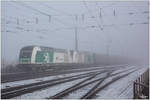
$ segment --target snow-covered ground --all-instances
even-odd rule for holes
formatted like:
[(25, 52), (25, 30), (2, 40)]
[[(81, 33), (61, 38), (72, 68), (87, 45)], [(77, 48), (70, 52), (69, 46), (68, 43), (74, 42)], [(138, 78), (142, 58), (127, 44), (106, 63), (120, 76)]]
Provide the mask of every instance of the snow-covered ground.
[[(65, 99), (76, 99), (80, 98), (91, 89), (100, 81), (96, 81), (98, 82), (95, 82), (86, 86), (71, 93), (67, 96), (66, 95)], [(103, 73), (99, 75), (93, 79), (86, 82), (86, 83), (90, 81), (96, 80), (97, 79), (105, 77), (107, 74), (108, 73)]]
[[(142, 68), (138, 68), (134, 66), (130, 66), (125, 68), (119, 69), (113, 72), (112, 74), (120, 72), (124, 70), (130, 69), (131, 68), (135, 68), (127, 71), (130, 72), (136, 69), (138, 69), (138, 70), (121, 79), (120, 79), (113, 83), (108, 86), (101, 91), (96, 95), (96, 98), (101, 99), (132, 99), (133, 97), (133, 84), (134, 80), (135, 80), (142, 74), (146, 71), (147, 67)], [(65, 83), (59, 84), (55, 86), (44, 89), (39, 90), (32, 93), (24, 94), (24, 95), (13, 98), (14, 99), (40, 99), (47, 98), (56, 94), (80, 82), (86, 79), (88, 77), (84, 78)], [(66, 77), (71, 76), (82, 74), (90, 72), (96, 71), (98, 70), (91, 70), (93, 71), (80, 72), (76, 73), (68, 74), (53, 76), (42, 78), (28, 80), (17, 82), (12, 82), (3, 84), (3, 88), (6, 88), (7, 85), (13, 86), (17, 86), (19, 83), (19, 85), (23, 84), (27, 84), (36, 82), (41, 81), (54, 79), (62, 77)], [(75, 99), (80, 98), (83, 94), (88, 92), (97, 82), (94, 83), (76, 91), (72, 93), (66, 97), (64, 98)], [(110, 77), (110, 78), (104, 81), (101, 85), (102, 86), (106, 83), (110, 81), (113, 77)], [(104, 73), (93, 79), (95, 79), (106, 76), (106, 73)], [(123, 72), (122, 75), (126, 73), (128, 72)]]
[[(70, 87), (88, 78), (83, 78), (81, 79), (80, 79), (69, 82), (64, 83), (51, 87), (41, 90), (31, 93), (26, 94), (13, 98), (14, 99), (38, 99), (41, 98), (39, 99), (47, 98), (53, 96), (58, 93), (68, 88), (69, 87)], [(93, 79), (97, 79), (106, 75), (106, 73), (103, 73), (98, 76)], [(84, 93), (81, 94), (78, 90), (77, 92), (82, 95)]]
[[(1, 89), (3, 89), (16, 86), (29, 84), (38, 82), (43, 81), (55, 79), (66, 77), (71, 76), (82, 74), (95, 71), (100, 70), (107, 68), (117, 66), (121, 66), (119, 65), (114, 65), (110, 66), (98, 67), (87, 68), (73, 69), (72, 70), (75, 71), (79, 71), (77, 70), (81, 71), (82, 70), (85, 72), (76, 72), (69, 74), (65, 74), (53, 76), (44, 77), (40, 78), (32, 79), (24, 80), (12, 82), (4, 83), (1, 84)], [(84, 71), (86, 69), (86, 70), (90, 70), (91, 71)], [(68, 70), (68, 71), (72, 71), (70, 70)], [(126, 66), (128, 66), (127, 64)]]
[(50, 80), (55, 79), (66, 77), (77, 75), (83, 74), (96, 71), (101, 70), (103, 69), (93, 69), (95, 70), (80, 72), (76, 72), (69, 74), (65, 74), (53, 76), (44, 77), (40, 78), (33, 79), (25, 80), (18, 81), (6, 83), (2, 83), (1, 85), (1, 89), (3, 89), (16, 86), (28, 84), (34, 83), (42, 81)]
[(133, 73), (132, 73), (125, 77), (111, 84), (107, 87), (101, 91), (96, 95), (96, 100), (97, 98), (100, 99), (132, 99), (133, 97), (133, 82), (142, 74), (147, 70), (147, 67), (143, 67), (145, 68), (139, 68), (139, 70), (138, 70)]
[[(64, 98), (69, 99), (79, 99), (80, 98), (91, 89), (99, 82), (94, 82), (96, 83), (93, 83), (78, 90), (71, 93), (67, 96)], [(124, 69), (119, 69), (115, 71), (114, 71), (110, 74), (113, 74), (124, 71), (130, 69), (132, 70), (129, 71), (131, 71), (135, 70), (135, 66), (129, 66), (131, 67), (122, 68)], [(113, 79), (115, 77), (117, 77), (115, 76), (108, 78), (107, 80), (103, 82), (100, 86), (102, 86), (106, 83)], [(104, 73), (97, 76), (97, 77), (92, 80), (95, 80), (99, 78), (105, 77), (107, 74), (108, 73)], [(128, 72), (124, 72), (122, 73), (118, 75), (116, 75), (118, 76), (126, 74)], [(133, 69), (131, 69), (132, 67)], [(91, 79), (90, 81), (92, 81)]]
[(49, 88), (37, 91), (36, 91), (32, 93), (25, 94), (14, 98), (12, 99), (42, 99), (47, 98), (56, 94), (57, 93), (58, 93), (64, 90), (65, 89), (67, 89), (69, 87), (82, 81), (87, 78), (82, 78), (84, 79), (73, 80), (75, 81), (68, 82), (61, 84), (60, 83), (57, 87), (57, 85)]

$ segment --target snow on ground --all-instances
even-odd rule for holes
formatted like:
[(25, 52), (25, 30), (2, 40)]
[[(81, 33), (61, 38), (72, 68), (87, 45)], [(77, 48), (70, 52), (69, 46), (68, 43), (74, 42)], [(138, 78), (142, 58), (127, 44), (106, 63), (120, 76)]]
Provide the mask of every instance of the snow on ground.
[[(88, 78), (83, 78), (81, 79), (80, 79), (69, 82), (64, 83), (51, 87), (41, 90), (31, 93), (30, 93), (20, 96), (13, 98), (14, 99), (40, 99), (47, 98), (56, 94), (68, 88), (69, 87), (70, 87)], [(103, 73), (99, 75), (92, 80), (94, 80), (99, 78), (102, 77), (106, 76), (106, 73)], [(94, 84), (92, 84), (94, 87), (95, 82)], [(80, 91), (76, 92), (79, 93), (79, 92)], [(81, 96), (83, 93), (81, 94), (80, 92)]]
[[(80, 98), (91, 89), (100, 81), (96, 81), (98, 82), (95, 82), (82, 88), (75, 91), (71, 93), (67, 96), (66, 95), (65, 99), (79, 99)], [(107, 74), (108, 73), (103, 73), (90, 80), (84, 83), (87, 83), (94, 80), (105, 77)]]
[(96, 95), (96, 98), (101, 99), (132, 99), (133, 97), (133, 84), (134, 80), (136, 80), (139, 76), (145, 72), (147, 68), (145, 67), (143, 68), (139, 68), (139, 70), (134, 72), (134, 73), (131, 74), (113, 83), (101, 91)]
[[(87, 68), (80, 68), (68, 70), (66, 71), (75, 71), (89, 69), (87, 70), (92, 69), (100, 69), (98, 68), (102, 69), (100, 68), (105, 68), (109, 66), (102, 67), (98, 66), (100, 67), (92, 67), (94, 66)], [(53, 70), (55, 69), (48, 69), (45, 71)]]
[(98, 83), (98, 82), (99, 81), (95, 82), (83, 88), (73, 92), (68, 95), (69, 96), (63, 97), (66, 99), (79, 99), (84, 95)]
[[(147, 68), (142, 68), (135, 72), (115, 82), (108, 86), (104, 89), (98, 93), (96, 97), (102, 99), (121, 99), (128, 99), (128, 98), (132, 99), (133, 93), (133, 81), (138, 78), (141, 74), (145, 72)], [(47, 98), (54, 95), (59, 92), (64, 90), (82, 81), (87, 78), (82, 78), (84, 79), (73, 80), (75, 81), (68, 82), (51, 87), (37, 91), (36, 91), (32, 93), (25, 94), (21, 96), (16, 97), (13, 99), (40, 99)], [(15, 82), (6, 83), (2, 84), (4, 89), (7, 85), (14, 86), (26, 84), (33, 83), (35, 82), (49, 80), (64, 77), (72, 76), (86, 73), (96, 71), (98, 70), (91, 70), (93, 71), (79, 72), (68, 74), (66, 74), (54, 76), (49, 76), (49, 77), (33, 79), (16, 82)], [(68, 96), (66, 98), (74, 99), (75, 98), (80, 97), (94, 86), (97, 82), (94, 83), (76, 91), (72, 93)], [(130, 68), (135, 68), (133, 69), (128, 71), (129, 72), (133, 71), (135, 69), (138, 69), (134, 66), (129, 66), (131, 67), (122, 68), (124, 69), (119, 69), (113, 72), (113, 74), (116, 73), (120, 72), (124, 70), (126, 70)], [(105, 83), (109, 81), (114, 77), (111, 77), (105, 81), (101, 84), (101, 86), (105, 84)], [(104, 73), (97, 77), (93, 79), (104, 77), (104, 74), (106, 75), (106, 73)], [(126, 73), (121, 73), (123, 74), (127, 73), (125, 72)]]
[(64, 83), (51, 87), (47, 88), (42, 90), (36, 91), (32, 93), (25, 94), (14, 98), (12, 99), (42, 99), (47, 98), (56, 94), (57, 93), (58, 93), (68, 88), (68, 87), (72, 87), (71, 86), (80, 82), (88, 78), (83, 78), (81, 79), (76, 80), (69, 82)]
[[(3, 89), (16, 86), (20, 85), (24, 85), (38, 82), (43, 81), (55, 79), (64, 77), (67, 76), (65, 77), (72, 76), (82, 74), (95, 71), (100, 69), (109, 68), (107, 67), (121, 66), (119, 65), (114, 65), (110, 66), (98, 67), (87, 68), (83, 68), (77, 69), (68, 70), (66, 71), (70, 71), (74, 70), (72, 71), (77, 70), (75, 71), (81, 70), (79, 71), (83, 70), (84, 72), (76, 72), (69, 74), (65, 74), (53, 76), (44, 77), (40, 78), (32, 79), (24, 80), (12, 82), (4, 83), (1, 84), (1, 89)], [(93, 71), (84, 71), (86, 69), (90, 70), (90, 69)]]
[(50, 80), (55, 79), (66, 77), (77, 75), (83, 74), (96, 71), (98, 70), (102, 70), (100, 69), (95, 69), (95, 70), (80, 72), (76, 72), (69, 74), (65, 74), (53, 76), (44, 77), (40, 78), (33, 79), (25, 80), (18, 81), (6, 83), (2, 83), (1, 85), (1, 89), (3, 89), (16, 86), (28, 84), (34, 83), (42, 81)]
[[(93, 82), (95, 83), (86, 86), (80, 89), (78, 89), (78, 90), (71, 93), (67, 96), (66, 95), (65, 99), (79, 99), (80, 98), (91, 89), (99, 82)], [(90, 81), (98, 79), (103, 77), (106, 76), (107, 73), (105, 73), (107, 72), (103, 73), (97, 76), (91, 80), (90, 80), (84, 83), (86, 83)], [(115, 73), (122, 72), (124, 70), (131, 69), (129, 68), (134, 68), (134, 66), (131, 66), (126, 68), (120, 69), (119, 69), (113, 72), (113, 75)], [(100, 85), (103, 85), (112, 79), (113, 77), (110, 77), (107, 81)], [(118, 75), (126, 74), (128, 72), (125, 72)], [(135, 70), (133, 69), (131, 70), (129, 71), (131, 71)], [(113, 76), (115, 77), (117, 76)]]
[(133, 70), (130, 68), (134, 68), (133, 69), (138, 67), (134, 66), (128, 66), (130, 67), (122, 68), (121, 68), (111, 73), (113, 74), (123, 71), (130, 69)]
[[(15, 73), (0, 73), (3, 75), (12, 75), (17, 74)], [(23, 74), (27, 72), (17, 72), (18, 75), (19, 74)]]
[[(78, 69), (65, 70), (66, 72), (69, 71), (79, 71), (84, 70), (82, 71), (87, 70), (93, 69), (92, 70), (100, 69), (104, 69), (108, 68), (115, 67), (124, 66), (122, 65), (108, 65), (110, 66), (106, 66), (100, 67), (101, 66), (97, 67), (93, 67), (93, 66), (89, 68), (78, 68), (80, 69), (76, 68)], [(125, 65), (126, 67), (126, 68), (130, 65)], [(50, 70), (52, 70), (51, 68)], [(122, 67), (120, 67), (120, 68), (121, 68)], [(47, 71), (48, 71), (48, 70), (47, 69)]]
[[(80, 98), (91, 89), (99, 82), (95, 82), (95, 83), (89, 85), (84, 87), (85, 88), (82, 88), (70, 94), (66, 97), (64, 98), (69, 99), (79, 99)], [(129, 66), (131, 67), (122, 68), (124, 69), (119, 69), (115, 71), (114, 71), (110, 74), (113, 74), (124, 71), (125, 70), (131, 69), (132, 70), (127, 71), (129, 72), (130, 71), (130, 72), (134, 70), (135, 70), (135, 66)], [(100, 86), (102, 86), (114, 78), (114, 77), (126, 74), (127, 72), (122, 72), (124, 73), (119, 73), (121, 74), (117, 75), (110, 77), (103, 82)], [(104, 77), (105, 75), (106, 77), (106, 73), (102, 74), (99, 75), (95, 78), (93, 80)], [(132, 69), (130, 68), (134, 68)], [(90, 81), (92, 81), (91, 79)]]

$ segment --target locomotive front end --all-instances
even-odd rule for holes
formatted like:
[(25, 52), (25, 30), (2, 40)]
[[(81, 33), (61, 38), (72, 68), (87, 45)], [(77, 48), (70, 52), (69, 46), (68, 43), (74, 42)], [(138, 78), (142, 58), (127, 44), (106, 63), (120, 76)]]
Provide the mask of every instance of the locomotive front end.
[(19, 64), (31, 64), (31, 60), (33, 47), (32, 46), (30, 47), (25, 47), (21, 49), (19, 57)]

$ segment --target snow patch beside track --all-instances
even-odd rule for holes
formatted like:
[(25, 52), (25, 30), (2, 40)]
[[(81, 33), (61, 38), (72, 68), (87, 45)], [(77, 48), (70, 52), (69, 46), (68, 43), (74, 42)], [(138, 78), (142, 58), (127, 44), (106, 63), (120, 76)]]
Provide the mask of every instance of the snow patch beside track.
[[(76, 75), (84, 74), (87, 73), (96, 71), (99, 69), (94, 69), (96, 70), (81, 72), (76, 72), (69, 74), (55, 75), (57, 76), (51, 76), (39, 78), (26, 80), (17, 81), (13, 82), (3, 83), (1, 85), (1, 89), (5, 89), (6, 88), (18, 86), (23, 85), (34, 83), (41, 82), (41, 81), (45, 81), (55, 79), (61, 78), (68, 77)], [(103, 70), (101, 69), (100, 69), (98, 70)]]

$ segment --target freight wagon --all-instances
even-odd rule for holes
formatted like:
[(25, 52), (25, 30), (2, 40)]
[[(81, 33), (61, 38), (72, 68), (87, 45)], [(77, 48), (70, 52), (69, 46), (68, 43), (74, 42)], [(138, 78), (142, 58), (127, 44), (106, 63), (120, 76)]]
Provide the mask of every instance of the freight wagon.
[(24, 69), (41, 70), (45, 70), (45, 69), (53, 67), (57, 65), (61, 65), (74, 64), (93, 64), (95, 61), (95, 55), (94, 53), (84, 52), (77, 52), (77, 51), (61, 49), (48, 47), (38, 46), (25, 46), (27, 47), (23, 47), (20, 51), (19, 58), (19, 66)]

